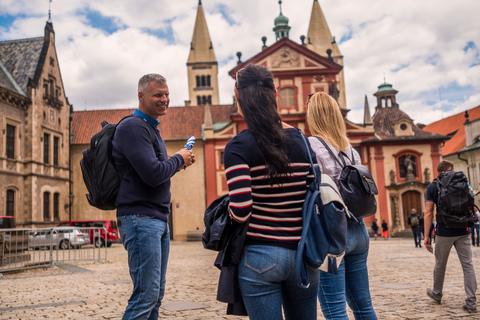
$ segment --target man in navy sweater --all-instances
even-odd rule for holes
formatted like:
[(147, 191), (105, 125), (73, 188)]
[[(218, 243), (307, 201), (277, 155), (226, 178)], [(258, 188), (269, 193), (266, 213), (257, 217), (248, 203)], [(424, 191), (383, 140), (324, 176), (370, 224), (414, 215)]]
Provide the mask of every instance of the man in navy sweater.
[[(122, 319), (158, 319), (159, 308), (165, 291), (166, 273), (170, 242), (168, 219), (171, 198), (170, 189), (170, 178), (181, 169), (185, 169), (195, 162), (195, 157), (191, 150), (182, 149), (169, 159), (165, 144), (157, 128), (158, 118), (166, 115), (170, 100), (168, 87), (164, 77), (157, 74), (147, 74), (140, 79), (138, 85), (139, 106), (133, 113), (138, 117), (130, 117), (121, 122), (117, 127), (113, 142), (112, 155), (118, 170), (125, 173), (116, 200), (119, 231), (123, 244), (128, 253), (128, 261), (130, 273), (133, 283), (133, 291)], [(153, 126), (156, 138), (154, 149), (148, 126)]]

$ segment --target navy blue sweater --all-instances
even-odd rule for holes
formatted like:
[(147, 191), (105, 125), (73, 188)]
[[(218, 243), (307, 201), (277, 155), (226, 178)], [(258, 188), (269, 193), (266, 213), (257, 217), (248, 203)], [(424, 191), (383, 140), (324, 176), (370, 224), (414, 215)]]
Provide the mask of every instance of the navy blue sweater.
[[(184, 163), (183, 157), (177, 153), (168, 160), (166, 146), (157, 128), (153, 126), (157, 139), (156, 143), (162, 155), (158, 159), (152, 144), (149, 131), (142, 119), (135, 117), (131, 117), (122, 121), (117, 127), (113, 142), (112, 156), (117, 169), (122, 172), (129, 171), (123, 176), (116, 202), (117, 208), (117, 216), (140, 214), (154, 217), (164, 221), (168, 221), (171, 197), (170, 190), (170, 179)], [(150, 123), (154, 123), (155, 120), (147, 116), (143, 115)]]

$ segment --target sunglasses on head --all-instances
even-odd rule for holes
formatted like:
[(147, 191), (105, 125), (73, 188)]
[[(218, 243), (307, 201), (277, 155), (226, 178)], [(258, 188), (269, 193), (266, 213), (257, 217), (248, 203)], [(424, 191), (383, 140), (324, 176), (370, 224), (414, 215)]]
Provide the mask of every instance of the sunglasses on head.
[(308, 104), (310, 99), (315, 93), (312, 93), (308, 95), (307, 98), (307, 104)]

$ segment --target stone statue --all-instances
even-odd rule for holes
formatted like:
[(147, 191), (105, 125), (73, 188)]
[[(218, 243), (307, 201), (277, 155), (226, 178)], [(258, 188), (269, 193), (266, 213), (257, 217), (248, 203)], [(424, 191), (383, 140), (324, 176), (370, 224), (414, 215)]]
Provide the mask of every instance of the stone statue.
[(390, 170), (389, 175), (390, 175), (391, 185), (396, 185), (396, 175), (394, 170)]
[(291, 50), (287, 47), (282, 47), (278, 52), (273, 60), (272, 65), (273, 68), (297, 67), (300, 66), (300, 58), (298, 53), (294, 51), (289, 51)]
[(431, 182), (430, 177), (430, 175), (429, 168), (425, 168), (424, 173), (425, 179), (425, 183), (428, 184)]
[(413, 161), (410, 154), (407, 154), (405, 158), (404, 163), (406, 170), (406, 181), (408, 181), (415, 180), (414, 167), (414, 159)]

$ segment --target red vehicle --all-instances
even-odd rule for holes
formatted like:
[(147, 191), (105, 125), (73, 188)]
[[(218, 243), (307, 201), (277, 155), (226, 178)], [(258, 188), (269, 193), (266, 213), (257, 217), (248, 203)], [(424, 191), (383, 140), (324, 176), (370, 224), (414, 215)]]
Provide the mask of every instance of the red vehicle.
[(0, 216), (0, 229), (3, 229), (16, 228), (15, 218), (12, 216)]
[[(59, 224), (58, 226), (69, 226), (81, 228), (91, 228), (89, 227), (99, 228), (98, 230), (92, 229), (83, 230), (90, 235), (90, 243), (94, 244), (97, 247), (101, 247), (105, 246), (110, 247), (113, 242), (117, 242), (119, 239), (119, 234), (117, 224), (115, 220), (78, 220), (74, 221), (67, 221)], [(106, 228), (106, 233), (105, 230), (103, 228)]]

